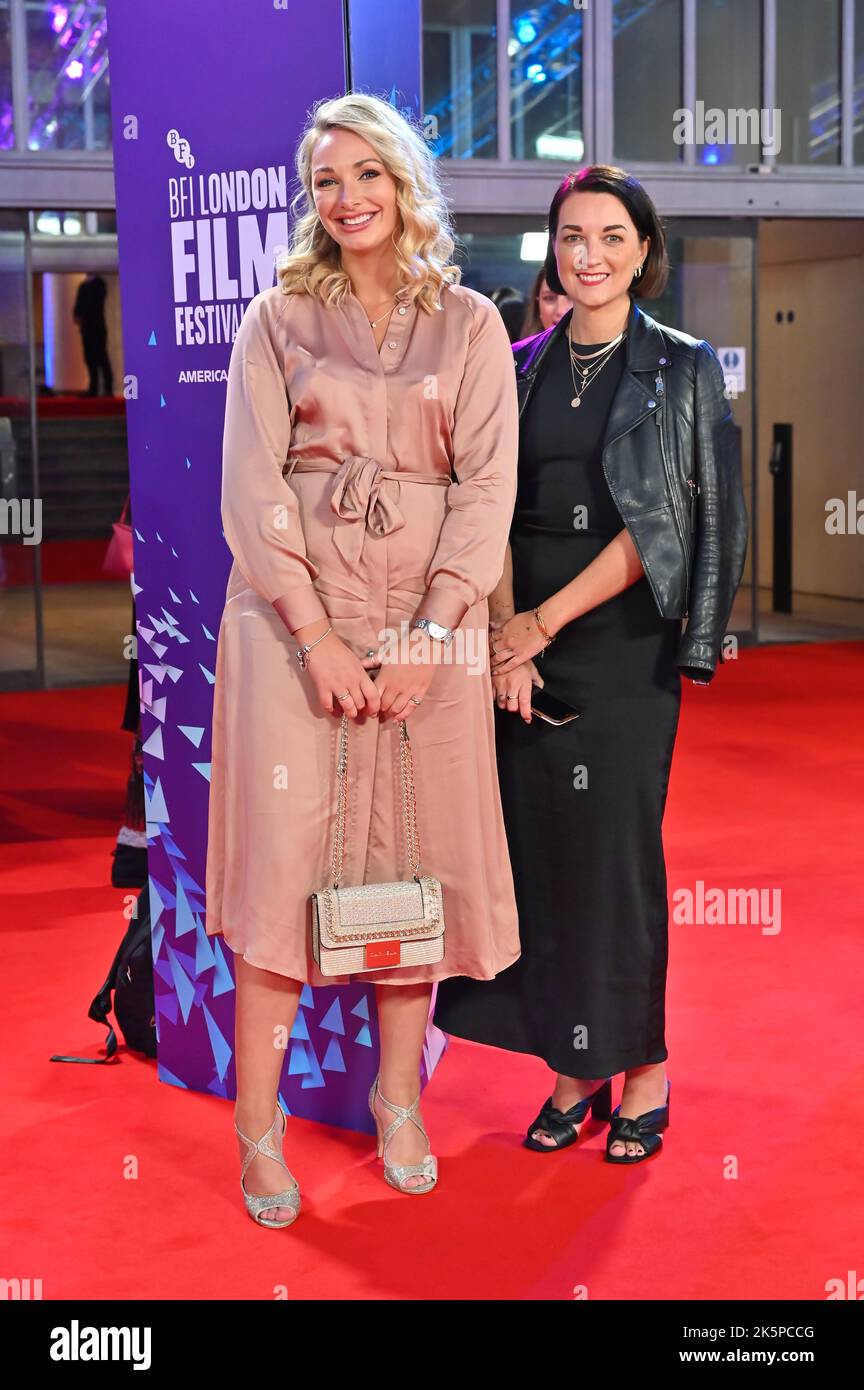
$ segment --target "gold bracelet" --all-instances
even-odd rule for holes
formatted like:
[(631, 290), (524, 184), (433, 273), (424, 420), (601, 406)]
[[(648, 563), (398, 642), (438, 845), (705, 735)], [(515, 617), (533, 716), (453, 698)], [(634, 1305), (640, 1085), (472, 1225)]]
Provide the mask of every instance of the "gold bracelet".
[(546, 638), (547, 644), (552, 642), (554, 638), (548, 631), (543, 620), (540, 608), (536, 607), (533, 611), (534, 616), (542, 635)]

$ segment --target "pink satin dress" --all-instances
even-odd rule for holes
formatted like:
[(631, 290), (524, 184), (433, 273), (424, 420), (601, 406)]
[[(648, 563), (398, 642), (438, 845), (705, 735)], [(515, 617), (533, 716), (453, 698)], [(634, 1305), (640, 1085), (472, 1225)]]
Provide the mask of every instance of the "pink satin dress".
[[(496, 771), (492, 696), (487, 651), (488, 597), (502, 571), (516, 489), (518, 410), (512, 353), (504, 325), (492, 301), (466, 286), (447, 286), (439, 308), (427, 313), (402, 292), (379, 352), (365, 311), (352, 293), (335, 309), (308, 295), (285, 296), (278, 286), (251, 300), (234, 341), (229, 367), (223, 445), (222, 516), (225, 537), (233, 556), (217, 643), (206, 877), (206, 928), (251, 964), (313, 985), (327, 983), (311, 957), (310, 894), (328, 884), (336, 809), (339, 715), (321, 711), (310, 675), (299, 668), (295, 630), (324, 616), (359, 657), (400, 636), (422, 602), (421, 613), (456, 629), (447, 660), (439, 660), (422, 704), (407, 717), (414, 767), (422, 870), (443, 882), (445, 958), (435, 965), (370, 971), (363, 979), (398, 984), (435, 981), (455, 974), (490, 979), (519, 957), (518, 922)], [(409, 879), (400, 789), (398, 722), (362, 715), (348, 724), (349, 796), (342, 884)], [(284, 598), (291, 630), (271, 605)]]

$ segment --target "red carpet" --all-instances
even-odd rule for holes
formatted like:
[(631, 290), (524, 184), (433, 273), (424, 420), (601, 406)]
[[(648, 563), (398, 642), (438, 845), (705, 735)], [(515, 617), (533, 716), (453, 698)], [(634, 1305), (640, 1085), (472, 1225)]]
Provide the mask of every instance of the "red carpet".
[(427, 1298), (570, 1299), (581, 1285), (590, 1299), (824, 1299), (826, 1280), (861, 1276), (860, 1201), (862, 1090), (860, 935), (864, 842), (862, 834), (864, 643), (748, 650), (706, 690), (687, 686), (666, 826), (670, 888), (781, 888), (782, 930), (769, 936), (757, 925), (672, 925), (669, 994), (672, 1123), (662, 1156), (630, 1171), (601, 1162), (602, 1129), (589, 1121), (579, 1147), (545, 1158), (522, 1149), (518, 1138), (550, 1089), (544, 1064), (454, 1040), (426, 1095), (423, 1112), (440, 1161), (440, 1188), (414, 1201), (387, 1188), (368, 1139), (291, 1119), (285, 1153), (303, 1188), (305, 1212), (291, 1231), (258, 1230), (242, 1209), (230, 1104), (156, 1082), (155, 1065), (121, 1049), (117, 1067), (60, 1066), (47, 1060), (54, 1051), (100, 1056), (103, 1031), (85, 1016), (121, 935), (123, 891), (107, 886), (127, 773), (130, 736), (119, 730), (125, 692), (119, 686), (0, 697), (3, 778), (0, 799), (0, 877), (6, 986), (3, 1025), (7, 1073), (2, 1130), (5, 1277), (42, 1278), (44, 1298), (270, 1299), (281, 1285), (291, 1298)]
[[(104, 538), (91, 540), (65, 540), (43, 541), (41, 545), (43, 585), (63, 585), (75, 583), (94, 583), (121, 584), (129, 591), (129, 579), (120, 580), (104, 572), (102, 568), (111, 535), (110, 528)], [(4, 544), (3, 551), (4, 572), (3, 589), (28, 588), (33, 585), (33, 547), (23, 544)]]
[[(87, 418), (125, 415), (125, 398), (121, 395), (90, 397), (82, 393), (76, 394), (37, 395), (36, 404), (38, 418)], [(0, 396), (0, 413), (3, 417), (28, 419), (30, 410), (29, 398), (25, 396)]]

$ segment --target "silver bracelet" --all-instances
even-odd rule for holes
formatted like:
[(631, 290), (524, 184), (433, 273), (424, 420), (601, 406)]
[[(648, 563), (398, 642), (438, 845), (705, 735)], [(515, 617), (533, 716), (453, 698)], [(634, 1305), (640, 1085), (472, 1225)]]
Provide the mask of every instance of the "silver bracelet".
[(452, 629), (431, 619), (423, 617), (413, 619), (410, 624), (410, 629), (418, 629), (424, 632), (432, 639), (442, 643), (446, 646), (451, 643), (454, 635)]
[(316, 639), (312, 642), (301, 646), (296, 654), (301, 669), (306, 670), (308, 665), (308, 655), (314, 646), (330, 633), (333, 631), (332, 625)]

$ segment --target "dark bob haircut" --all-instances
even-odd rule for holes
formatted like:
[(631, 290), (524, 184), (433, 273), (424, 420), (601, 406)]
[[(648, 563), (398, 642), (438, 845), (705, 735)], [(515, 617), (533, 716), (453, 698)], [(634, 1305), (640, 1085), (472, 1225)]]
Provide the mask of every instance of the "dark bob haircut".
[(562, 202), (573, 192), (589, 192), (608, 193), (618, 198), (627, 210), (641, 240), (651, 238), (642, 275), (632, 279), (629, 289), (630, 298), (654, 299), (661, 294), (667, 281), (669, 270), (665, 232), (655, 205), (639, 181), (617, 166), (591, 165), (566, 176), (555, 192), (549, 211), (548, 222), (549, 237), (544, 272), (547, 284), (557, 294), (566, 294), (558, 274), (554, 244)]

